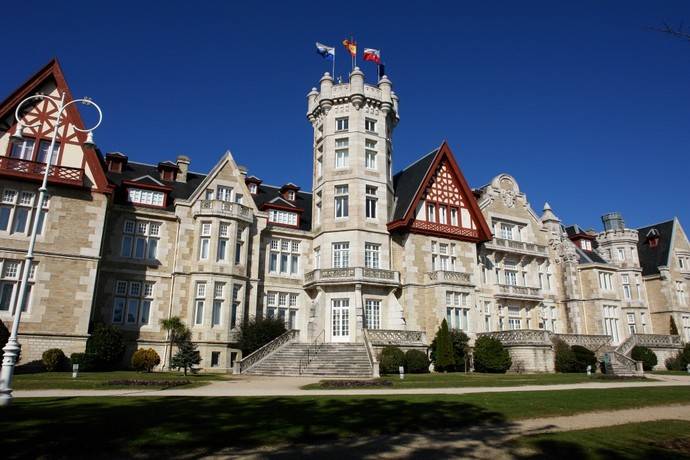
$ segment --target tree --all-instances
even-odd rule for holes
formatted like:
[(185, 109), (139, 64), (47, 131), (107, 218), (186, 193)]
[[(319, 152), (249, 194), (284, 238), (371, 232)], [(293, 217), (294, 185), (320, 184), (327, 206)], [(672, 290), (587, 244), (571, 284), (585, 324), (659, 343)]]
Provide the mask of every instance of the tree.
[(86, 353), (95, 355), (99, 367), (109, 370), (115, 368), (120, 362), (125, 350), (122, 334), (116, 327), (99, 323), (96, 324), (92, 333), (87, 342), (86, 349)]
[(135, 351), (132, 357), (131, 362), (132, 368), (139, 371), (144, 371), (150, 373), (154, 367), (160, 363), (160, 357), (156, 351), (151, 348), (146, 349), (139, 349)]
[(578, 365), (576, 355), (568, 344), (561, 340), (556, 340), (554, 345), (555, 363), (555, 371), (562, 373), (568, 373), (577, 372)]
[[(455, 364), (453, 369), (447, 369), (447, 371), (451, 371), (461, 372), (465, 371), (466, 363), (469, 353), (469, 338), (463, 331), (454, 329), (449, 331)], [(436, 355), (436, 338), (434, 338), (430, 346), (431, 352), (431, 361), (435, 363)]]
[(172, 350), (173, 344), (183, 336), (187, 328), (182, 320), (177, 315), (169, 318), (160, 320), (160, 324), (163, 330), (167, 331), (168, 339), (168, 343), (166, 353), (166, 362), (170, 364), (172, 356)]
[(512, 360), (509, 353), (498, 339), (487, 336), (481, 336), (475, 341), (474, 352), (474, 366), (476, 371), (490, 373), (504, 373), (512, 366)]
[(435, 370), (439, 372), (446, 372), (449, 370), (454, 370), (455, 362), (452, 343), (446, 319), (444, 319), (441, 324), (435, 338), (436, 347), (435, 348)]
[(635, 346), (631, 352), (631, 358), (636, 361), (641, 361), (643, 364), (643, 371), (650, 371), (658, 364), (658, 359), (655, 353), (650, 348), (642, 346)]
[(678, 330), (673, 316), (670, 316), (670, 335), (678, 335)]
[(183, 369), (186, 377), (188, 370), (192, 369), (194, 365), (198, 365), (201, 361), (201, 357), (196, 345), (191, 341), (191, 332), (187, 330), (186, 333), (177, 341), (178, 350), (171, 360), (170, 367), (179, 369)]
[(286, 332), (285, 322), (282, 319), (273, 317), (256, 317), (251, 319), (240, 327), (239, 347), (245, 357)]
[(663, 27), (653, 28), (649, 29), (659, 32), (665, 33), (675, 37), (690, 41), (690, 33), (684, 27), (682, 22), (677, 28), (675, 28), (667, 23), (663, 23)]

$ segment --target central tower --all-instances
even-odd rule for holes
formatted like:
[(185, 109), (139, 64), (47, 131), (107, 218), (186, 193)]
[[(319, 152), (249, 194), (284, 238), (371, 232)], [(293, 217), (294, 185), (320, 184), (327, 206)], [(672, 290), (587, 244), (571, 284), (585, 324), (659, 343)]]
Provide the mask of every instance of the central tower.
[(335, 83), (328, 72), (321, 78), (319, 91), (314, 87), (308, 95), (308, 118), (313, 127), (313, 191), (312, 230), (314, 235), (313, 272), (307, 274), (305, 285), (311, 293), (314, 304), (310, 326), (310, 336), (323, 331), (328, 341), (357, 341), (363, 326), (389, 327), (397, 314), (391, 314), (387, 299), (399, 278), (390, 265), (390, 240), (387, 227), (393, 208), (392, 157), (392, 133), (398, 121), (398, 98), (392, 90), (392, 83), (385, 75), (374, 85), (366, 84), (361, 70), (356, 66), (349, 76), (349, 83)]

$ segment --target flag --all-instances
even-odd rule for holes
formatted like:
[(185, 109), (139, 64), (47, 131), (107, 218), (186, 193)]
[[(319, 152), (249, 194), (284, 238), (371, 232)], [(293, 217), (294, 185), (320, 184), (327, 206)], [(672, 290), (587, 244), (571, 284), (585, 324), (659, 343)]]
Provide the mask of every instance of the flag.
[(380, 50), (375, 49), (365, 48), (364, 51), (363, 57), (365, 61), (369, 61), (373, 62), (377, 64), (381, 64), (381, 61)]
[(355, 41), (353, 40), (346, 40), (348, 39), (342, 41), (344, 46), (353, 57), (356, 56), (357, 52), (357, 46)]
[(317, 53), (321, 55), (324, 59), (333, 61), (335, 58), (335, 48), (324, 45), (318, 42), (315, 43), (316, 47)]
[(384, 65), (383, 63), (378, 65), (378, 78), (380, 79), (385, 75), (385, 63)]

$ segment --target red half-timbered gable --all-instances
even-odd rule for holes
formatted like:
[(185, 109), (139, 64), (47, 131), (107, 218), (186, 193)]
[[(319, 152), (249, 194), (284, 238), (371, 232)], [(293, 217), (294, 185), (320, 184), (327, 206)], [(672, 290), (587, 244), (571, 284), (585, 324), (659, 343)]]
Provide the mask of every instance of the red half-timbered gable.
[(438, 150), (403, 217), (388, 224), (388, 230), (393, 231), (407, 231), (476, 242), (491, 240), (491, 232), (479, 208), (475, 197), (460, 170), (448, 145), (445, 141)]

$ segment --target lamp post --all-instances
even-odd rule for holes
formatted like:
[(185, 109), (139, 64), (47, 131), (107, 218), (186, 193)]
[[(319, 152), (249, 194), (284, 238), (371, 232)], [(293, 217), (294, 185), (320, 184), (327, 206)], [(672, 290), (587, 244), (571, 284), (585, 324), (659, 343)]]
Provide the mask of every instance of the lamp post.
[[(28, 286), (28, 279), (34, 257), (34, 251), (38, 230), (39, 219), (35, 218), (32, 225), (29, 244), (22, 270), (22, 276), (16, 301), (11, 334), (6, 345), (3, 349), (4, 353), (0, 375), (0, 406), (9, 405), (12, 398), (11, 384), (15, 366), (21, 347), (17, 339), (22, 310), (26, 298)], [(41, 94), (32, 95), (21, 101), (17, 107), (15, 113), (17, 124), (12, 138), (16, 140), (22, 140), (25, 127), (20, 117), (22, 107), (35, 100), (47, 100), (57, 108), (57, 116), (53, 130), (50, 144), (46, 158), (46, 164), (43, 174), (42, 184), (39, 189), (39, 196), (37, 206), (39, 212), (43, 207), (47, 194), (47, 185), (51, 170), (54, 151), (59, 129), (66, 125), (61, 124), (63, 115), (66, 109), (71, 105), (78, 103), (94, 107), (98, 114), (98, 121), (92, 128), (82, 129), (73, 125), (73, 129), (78, 132), (88, 133), (84, 147), (94, 147), (93, 132), (102, 122), (102, 112), (99, 106), (87, 98), (76, 99), (65, 103), (65, 93), (63, 92), (59, 98)], [(41, 120), (33, 125), (25, 126), (29, 128), (40, 126)]]

